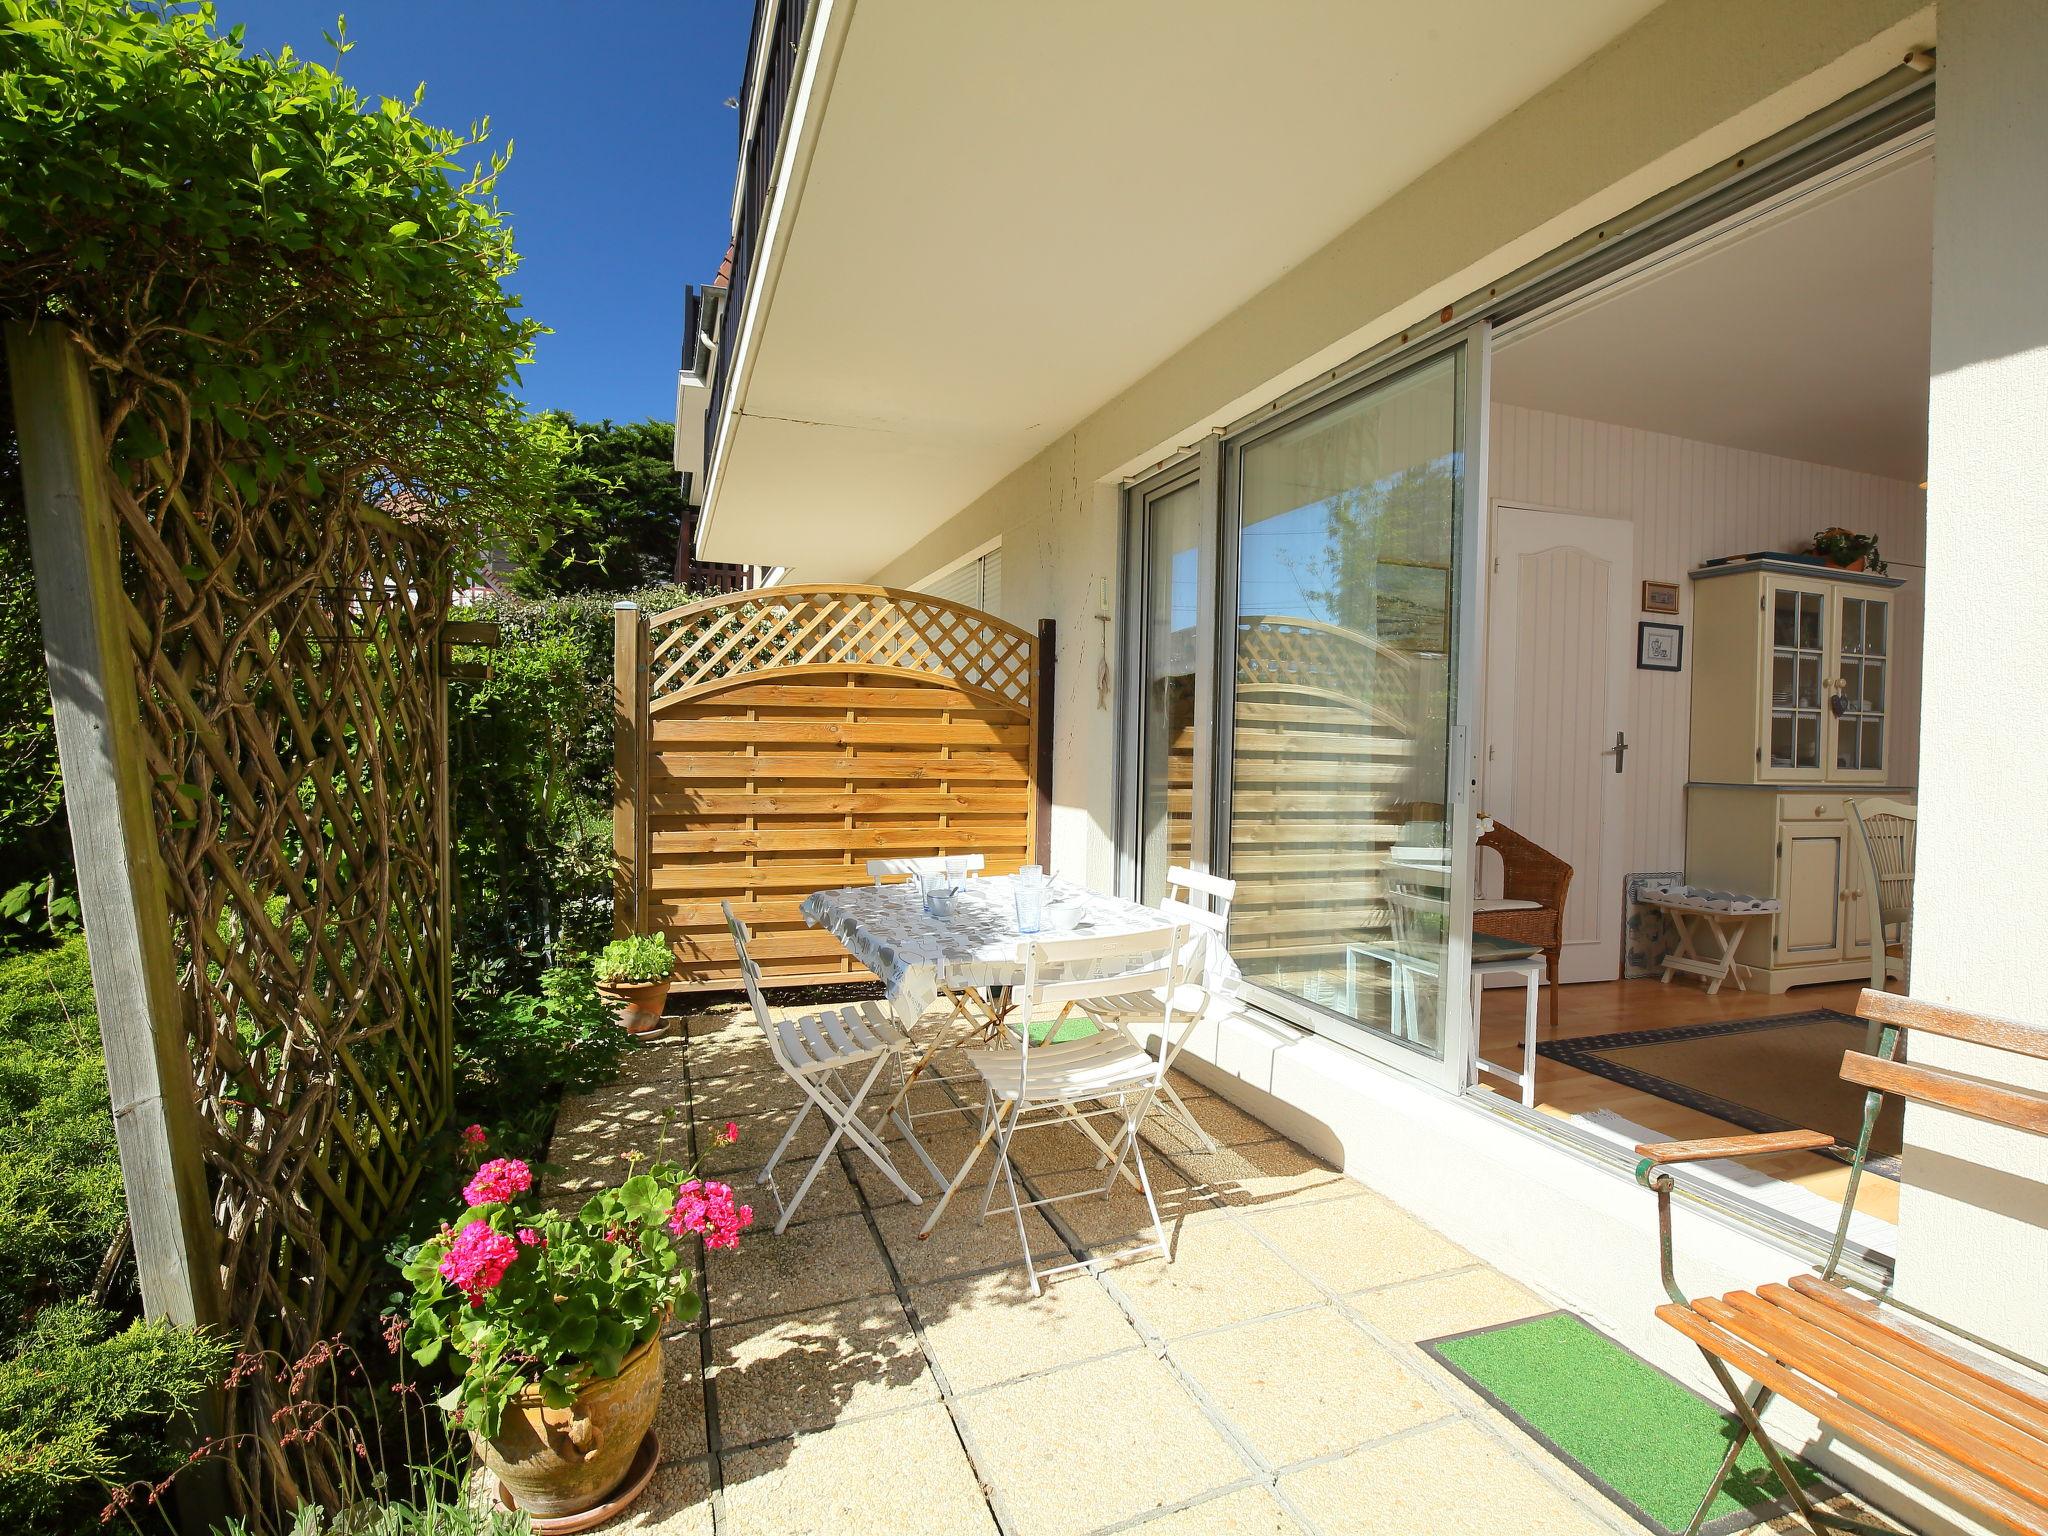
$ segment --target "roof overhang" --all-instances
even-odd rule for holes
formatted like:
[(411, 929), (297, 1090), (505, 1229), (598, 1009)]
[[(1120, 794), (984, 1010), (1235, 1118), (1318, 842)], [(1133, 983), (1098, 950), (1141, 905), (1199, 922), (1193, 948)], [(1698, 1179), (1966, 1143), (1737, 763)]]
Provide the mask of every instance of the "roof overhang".
[(1653, 0), (1578, 0), (1563, 8), (1506, 0), (1247, 6), (1215, 0), (1037, 0), (1025, 6), (929, 6), (898, 0), (817, 0), (754, 277), (730, 339), (733, 372), (716, 437), (698, 551), (707, 559), (787, 563), (806, 581), (865, 578), (1422, 173), (1655, 9)]

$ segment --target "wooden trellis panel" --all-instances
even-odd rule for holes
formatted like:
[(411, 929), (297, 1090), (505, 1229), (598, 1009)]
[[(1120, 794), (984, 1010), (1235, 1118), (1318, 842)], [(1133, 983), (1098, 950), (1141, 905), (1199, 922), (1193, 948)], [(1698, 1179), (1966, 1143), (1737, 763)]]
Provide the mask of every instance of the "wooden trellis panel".
[(725, 989), (738, 980), (719, 905), (728, 899), (753, 932), (752, 952), (768, 978), (783, 985), (867, 979), (829, 933), (804, 927), (797, 907), (814, 890), (865, 882), (869, 857), (982, 852), (992, 874), (1041, 859), (1041, 751), (1046, 703), (1040, 639), (991, 615), (921, 594), (874, 587), (774, 588), (709, 600), (646, 619), (620, 614), (617, 926), (666, 930), (680, 959), (679, 990)]
[[(190, 1096), (150, 1139), (123, 1134), (123, 1173), (137, 1179), (130, 1151), (151, 1140), (147, 1183), (128, 1192), (141, 1256), (145, 1223), (176, 1235), (158, 1209), (188, 1173), (212, 1208), (191, 1272), (218, 1276), (213, 1303), (242, 1344), (301, 1354), (344, 1322), (451, 1106), (444, 633), (448, 580), (440, 542), (423, 527), (367, 506), (354, 476), (315, 495), (266, 480), (237, 442), (195, 423), (175, 394), (85, 368), (66, 338), (46, 332), (9, 338), (17, 386), (63, 402), (62, 413), (19, 411), (24, 465), (47, 484), (60, 460), (91, 468), (36, 511), (38, 581), (69, 581), (118, 639), (95, 659), (89, 690), (53, 649), (51, 682), (62, 711), (85, 692), (117, 729), (103, 748), (80, 736), (109, 785), (136, 796), (149, 834), (129, 854), (147, 867), (126, 891), (85, 881), (87, 932), (100, 988), (105, 934), (118, 932), (124, 903), (173, 986), (161, 1005), (102, 990), (103, 1031), (134, 1077), (153, 1078), (139, 1106)], [(139, 418), (168, 449), (152, 460), (114, 464), (113, 435)], [(259, 1440), (268, 1430), (260, 1408), (231, 1397), (224, 1435)], [(105, 829), (73, 826), (83, 862)], [(163, 1052), (149, 1071), (139, 1053), (153, 1040)]]

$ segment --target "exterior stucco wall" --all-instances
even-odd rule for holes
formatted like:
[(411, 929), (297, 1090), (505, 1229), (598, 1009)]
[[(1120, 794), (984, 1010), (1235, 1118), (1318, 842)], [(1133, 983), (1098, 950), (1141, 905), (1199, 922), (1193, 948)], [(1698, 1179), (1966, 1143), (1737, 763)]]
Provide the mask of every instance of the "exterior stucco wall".
[(1307, 382), (1481, 285), (1873, 80), (1934, 37), (1933, 8), (1906, 0), (1671, 0), (1613, 44), (1514, 111), (1093, 413), (929, 536), (878, 569), (871, 579), (902, 586), (999, 534), (1005, 542), (1003, 616), (1024, 625), (1049, 616), (1059, 624), (1053, 860), (1060, 873), (1105, 883), (1113, 870), (1113, 709), (1100, 693), (1100, 669), (1115, 639), (1097, 617), (1103, 581), (1116, 601), (1117, 483), (1287, 390)]
[[(2035, 0), (1951, 0), (1942, 7), (1921, 802), (1912, 988), (1915, 995), (2048, 1027), (2048, 907), (2031, 898), (2048, 866), (2048, 677), (2039, 660), (2048, 650), (2048, 434), (2048, 97), (2040, 83), (2048, 57), (2048, 9)], [(2048, 1356), (2048, 1146), (2040, 1139), (1916, 1105), (1908, 1110), (1901, 1209), (1900, 1293), (2037, 1359)], [(1914, 1037), (1915, 1061), (2011, 1080), (2011, 1061), (1960, 1044)], [(2033, 1087), (2048, 1088), (2048, 1062), (2017, 1075)]]

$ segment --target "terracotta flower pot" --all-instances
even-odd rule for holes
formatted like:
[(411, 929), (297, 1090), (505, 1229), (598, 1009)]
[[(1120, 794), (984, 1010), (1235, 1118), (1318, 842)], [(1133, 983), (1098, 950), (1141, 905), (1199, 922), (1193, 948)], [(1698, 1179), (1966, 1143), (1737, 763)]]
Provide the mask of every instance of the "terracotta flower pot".
[(590, 1510), (604, 1501), (626, 1477), (654, 1418), (661, 1396), (664, 1358), (659, 1331), (627, 1356), (617, 1377), (587, 1383), (570, 1409), (548, 1409), (531, 1387), (516, 1395), (504, 1410), (498, 1435), (488, 1440), (476, 1436), (478, 1453), (516, 1507), (538, 1520), (556, 1519)]
[(666, 1003), (669, 983), (666, 978), (658, 981), (642, 983), (600, 982), (596, 988), (602, 997), (621, 1006), (621, 1023), (629, 1034), (637, 1036), (653, 1034), (664, 1028), (663, 1011)]

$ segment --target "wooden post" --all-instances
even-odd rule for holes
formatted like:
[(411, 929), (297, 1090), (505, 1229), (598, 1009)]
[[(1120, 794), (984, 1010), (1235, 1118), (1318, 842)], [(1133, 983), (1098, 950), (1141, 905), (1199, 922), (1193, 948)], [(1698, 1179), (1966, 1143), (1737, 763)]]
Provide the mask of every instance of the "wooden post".
[(647, 813), (643, 803), (646, 789), (647, 732), (650, 678), (649, 631), (645, 614), (632, 602), (621, 602), (614, 605), (615, 794), (614, 798), (615, 934), (621, 936), (641, 932), (647, 917), (648, 867)]
[(145, 1312), (189, 1327), (220, 1322), (224, 1307), (169, 909), (142, 742), (117, 530), (104, 482), (97, 413), (82, 355), (59, 325), (46, 321), (34, 329), (10, 323), (6, 341), (55, 727), (132, 1238)]
[(1037, 664), (1035, 738), (1033, 758), (1033, 779), (1035, 832), (1033, 852), (1037, 863), (1050, 874), (1051, 825), (1057, 626), (1053, 619), (1043, 618), (1037, 624)]

